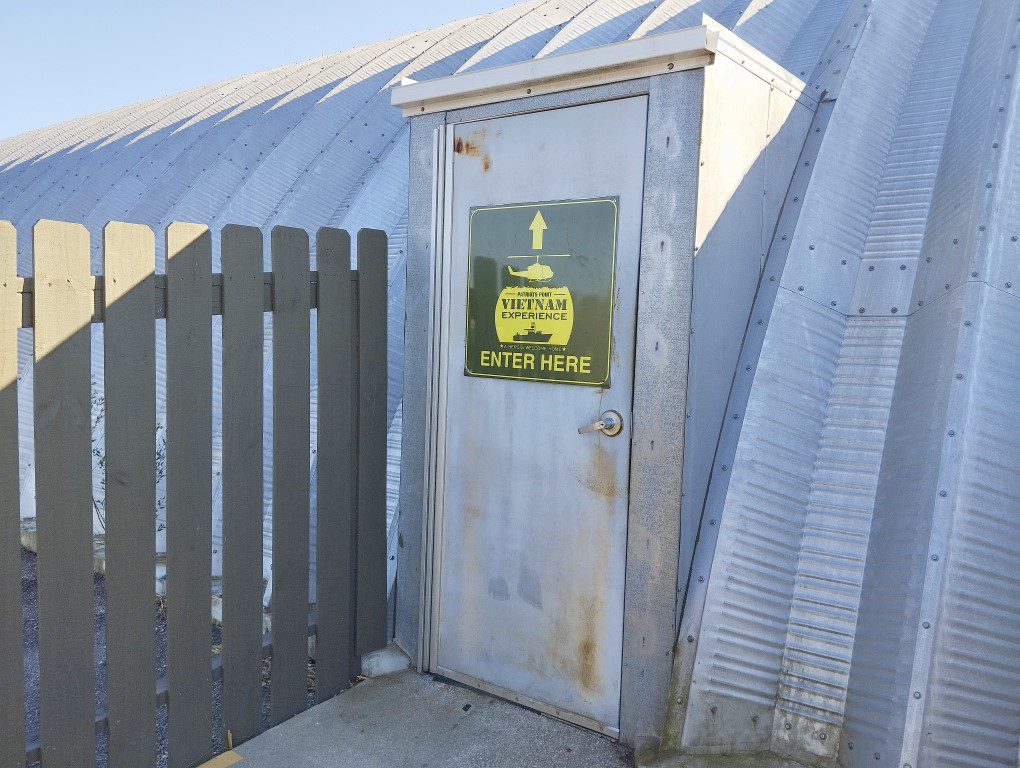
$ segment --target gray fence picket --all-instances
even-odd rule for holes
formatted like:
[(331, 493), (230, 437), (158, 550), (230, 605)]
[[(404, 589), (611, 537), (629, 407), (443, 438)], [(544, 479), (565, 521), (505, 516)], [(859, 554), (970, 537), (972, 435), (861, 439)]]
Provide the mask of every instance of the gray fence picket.
[(348, 685), (352, 675), (353, 633), (353, 518), (355, 506), (354, 445), (356, 422), (353, 355), (354, 311), (350, 264), (350, 236), (342, 230), (323, 228), (318, 231), (316, 253), (319, 280), (317, 320), (318, 373), (316, 602), (317, 624), (316, 657), (316, 701), (321, 702), (334, 696)]
[(356, 652), (361, 655), (383, 647), (387, 642), (386, 528), (387, 372), (387, 292), (388, 248), (386, 235), (383, 231), (364, 229), (358, 233), (358, 424), (357, 599)]
[(166, 452), (167, 522), (167, 648), (169, 768), (189, 768), (212, 755), (211, 708), (211, 423), (211, 310), (212, 304), (211, 239), (208, 227), (175, 222), (167, 230), (167, 443)]
[(310, 308), (308, 235), (303, 230), (285, 227), (274, 227), (271, 237), (274, 306), (273, 321), (273, 557), (272, 626), (273, 639), (271, 721), (275, 725), (305, 709), (307, 694), (307, 643), (309, 576), (309, 552), (310, 328)]
[(114, 222), (104, 228), (104, 300), (106, 528), (106, 647), (108, 690), (109, 767), (114, 768), (137, 768), (154, 764), (156, 753), (155, 603), (153, 593), (155, 574), (155, 544), (156, 476), (154, 454), (156, 441), (155, 376), (154, 234), (148, 227)]
[(93, 515), (91, 449), (90, 323), (93, 312), (88, 231), (80, 225), (40, 220), (34, 228), (34, 349), (34, 396), (37, 533), (37, 565), (40, 693), (40, 732), (43, 765), (83, 768), (94, 764), (93, 559)]
[(263, 238), (259, 228), (230, 225), (221, 230), (221, 249), (223, 297), (222, 322), (223, 473), (222, 478), (223, 518), (223, 622), (222, 635), (224, 727), (234, 745), (256, 736), (261, 726), (261, 704), (263, 585), (262, 559), (263, 545)]
[(0, 220), (0, 690), (3, 694), (0, 698), (0, 768), (23, 768), (25, 740), (24, 684), (21, 600), (20, 534), (17, 372), (18, 367), (17, 330), (21, 321), (21, 300), (17, 292), (16, 255), (16, 231), (10, 223)]

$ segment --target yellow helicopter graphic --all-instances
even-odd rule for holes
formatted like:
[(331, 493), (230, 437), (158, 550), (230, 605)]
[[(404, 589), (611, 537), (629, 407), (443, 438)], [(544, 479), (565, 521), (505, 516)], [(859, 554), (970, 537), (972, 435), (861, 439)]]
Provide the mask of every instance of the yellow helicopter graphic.
[(546, 264), (541, 263), (540, 259), (549, 258), (568, 258), (570, 254), (535, 254), (533, 255), (513, 255), (506, 257), (509, 259), (535, 259), (534, 263), (527, 266), (527, 268), (516, 270), (512, 267), (508, 265), (507, 269), (510, 275), (523, 278), (533, 283), (542, 283), (549, 282), (555, 274), (552, 268)]

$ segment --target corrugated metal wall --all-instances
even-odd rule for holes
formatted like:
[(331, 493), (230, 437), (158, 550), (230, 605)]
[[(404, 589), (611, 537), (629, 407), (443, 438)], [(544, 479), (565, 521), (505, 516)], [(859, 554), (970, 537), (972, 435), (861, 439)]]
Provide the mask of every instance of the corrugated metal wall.
[(1003, 401), (1020, 390), (1020, 377), (1007, 346), (1015, 322), (1018, 263), (1016, 197), (1020, 178), (1015, 151), (1018, 6), (1004, 0), (908, 0), (851, 6), (833, 42), (848, 38), (852, 56), (815, 73), (833, 101), (816, 157), (803, 158), (811, 179), (792, 185), (785, 205), (804, 208), (777, 230), (752, 318), (765, 318), (762, 344), (753, 321), (729, 409), (745, 416), (723, 435), (715, 461), (694, 575), (680, 633), (671, 746), (687, 754), (761, 750), (816, 765), (937, 766), (1016, 766), (1020, 738), (1020, 604), (1015, 596), (1020, 503), (1015, 467), (1020, 450)]

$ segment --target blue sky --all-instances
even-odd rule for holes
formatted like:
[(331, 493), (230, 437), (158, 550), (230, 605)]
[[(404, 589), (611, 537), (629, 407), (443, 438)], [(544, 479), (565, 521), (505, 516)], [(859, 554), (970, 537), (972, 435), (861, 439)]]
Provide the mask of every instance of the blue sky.
[(457, 0), (453, 2), (430, 2), (426, 0), (390, 0), (371, 2), (344, 0), (290, 0), (283, 2), (268, 0), (170, 0), (165, 2), (114, 0), (46, 0), (3, 4), (0, 55), (4, 107), (0, 114), (0, 137), (6, 137), (79, 116), (243, 74), (338, 51), (511, 5), (515, 0)]

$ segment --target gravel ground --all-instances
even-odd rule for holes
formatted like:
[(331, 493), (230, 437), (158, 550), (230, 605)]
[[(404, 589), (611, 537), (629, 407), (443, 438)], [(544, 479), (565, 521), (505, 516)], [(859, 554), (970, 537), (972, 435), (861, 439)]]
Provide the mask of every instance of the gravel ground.
[[(36, 558), (32, 552), (22, 548), (22, 609), (24, 624), (24, 659), (26, 690), (26, 734), (28, 743), (33, 744), (39, 741), (39, 683), (38, 608)], [(95, 704), (97, 713), (105, 711), (106, 705), (105, 606), (105, 579), (97, 574), (93, 577), (94, 589), (94, 609), (93, 642), (95, 665)], [(161, 605), (154, 597), (154, 609), (156, 621), (157, 676), (162, 680), (166, 673), (166, 620)], [(166, 707), (160, 707), (157, 713), (157, 768), (167, 768), (167, 718)], [(213, 686), (213, 743), (222, 748), (222, 724), (221, 683), (215, 682)], [(107, 768), (107, 737), (105, 732), (96, 735), (96, 768)], [(267, 675), (262, 688), (263, 729), (269, 726), (269, 698), (268, 663), (265, 663)], [(220, 628), (211, 624), (211, 644), (218, 649), (220, 642)]]

